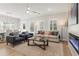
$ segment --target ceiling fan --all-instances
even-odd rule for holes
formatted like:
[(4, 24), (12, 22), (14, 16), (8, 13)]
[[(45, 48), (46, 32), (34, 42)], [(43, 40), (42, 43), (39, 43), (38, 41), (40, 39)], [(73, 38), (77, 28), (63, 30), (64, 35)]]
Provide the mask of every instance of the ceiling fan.
[(39, 12), (31, 10), (30, 8), (27, 8), (26, 12), (28, 13), (32, 12), (31, 13), (41, 14)]

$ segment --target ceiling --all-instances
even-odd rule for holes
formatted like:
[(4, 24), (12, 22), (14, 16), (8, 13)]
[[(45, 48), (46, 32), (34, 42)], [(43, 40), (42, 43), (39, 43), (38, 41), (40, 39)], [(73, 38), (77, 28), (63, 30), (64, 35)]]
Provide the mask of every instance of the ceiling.
[[(67, 3), (0, 3), (0, 14), (3, 14), (11, 16), (16, 17), (23, 19), (27, 19), (27, 18), (40, 16), (48, 14), (54, 14), (64, 12), (68, 12), (68, 7), (71, 5)], [(26, 11), (28, 7), (29, 8), (33, 11), (39, 12), (41, 14), (33, 13), (32, 12), (28, 14)]]

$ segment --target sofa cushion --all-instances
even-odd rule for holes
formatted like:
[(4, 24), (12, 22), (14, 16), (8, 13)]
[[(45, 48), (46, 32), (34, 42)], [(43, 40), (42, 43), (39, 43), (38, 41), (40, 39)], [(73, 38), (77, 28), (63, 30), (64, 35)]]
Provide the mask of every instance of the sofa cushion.
[(13, 32), (8, 35), (13, 36), (14, 36), (14, 33)]
[(45, 32), (43, 31), (38, 31), (38, 34), (45, 34)]
[(52, 32), (49, 32), (48, 35), (53, 35)]
[(25, 31), (27, 32), (22, 32), (22, 34), (27, 34), (29, 32)]
[(53, 35), (58, 35), (58, 32), (53, 32)]
[(18, 37), (14, 40), (18, 41), (22, 41), (24, 39), (22, 37)]
[(22, 34), (26, 34), (26, 32), (22, 32)]
[(51, 31), (47, 34), (50, 35), (58, 35), (58, 32), (54, 31)]

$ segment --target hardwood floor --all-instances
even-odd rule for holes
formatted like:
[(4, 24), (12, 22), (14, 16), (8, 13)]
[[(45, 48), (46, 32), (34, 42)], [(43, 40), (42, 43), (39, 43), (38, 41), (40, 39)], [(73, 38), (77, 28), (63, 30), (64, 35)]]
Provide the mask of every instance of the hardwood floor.
[(64, 56), (72, 56), (72, 55), (68, 47), (68, 42), (63, 42), (63, 50)]
[[(0, 56), (25, 56), (25, 55), (17, 51), (7, 47), (6, 44), (7, 43), (0, 43)], [(66, 42), (61, 43), (63, 44), (63, 56), (71, 56), (71, 55), (70, 51), (68, 47), (68, 43)]]
[(5, 43), (0, 43), (0, 56), (21, 56), (22, 54), (14, 50), (10, 49), (6, 47)]

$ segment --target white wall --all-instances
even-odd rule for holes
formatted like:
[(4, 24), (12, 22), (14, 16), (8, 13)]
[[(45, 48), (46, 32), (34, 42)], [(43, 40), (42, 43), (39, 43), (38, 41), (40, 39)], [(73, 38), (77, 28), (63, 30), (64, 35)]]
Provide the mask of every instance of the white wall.
[(68, 32), (72, 33), (78, 36), (79, 36), (79, 24), (74, 25), (68, 27)]
[[(67, 22), (68, 14), (67, 12), (61, 12), (63, 13), (51, 14), (42, 16), (30, 18), (28, 19), (22, 19), (20, 20), (19, 18), (9, 17), (11, 16), (0, 15), (0, 21), (3, 25), (4, 22), (5, 23), (15, 24), (14, 28), (17, 29), (21, 29), (19, 30), (24, 31), (23, 28), (23, 24), (25, 24), (25, 30), (30, 32), (30, 25), (33, 21), (34, 22), (36, 27), (35, 26), (35, 31), (33, 32), (38, 32), (36, 31), (41, 30), (40, 27), (40, 22), (43, 22), (44, 28), (43, 29), (47, 31), (50, 31), (50, 20), (56, 20), (57, 22), (57, 28), (59, 32), (60, 30), (60, 35), (64, 37), (66, 40), (67, 36), (66, 34), (68, 33), (65, 31), (63, 31), (63, 34), (61, 34), (62, 30), (61, 31), (62, 26), (65, 30), (67, 29), (65, 26), (64, 27), (66, 20)], [(2, 31), (2, 28), (0, 28), (0, 31)], [(4, 30), (3, 29), (3, 31), (4, 31)], [(2, 22), (3, 22), (3, 23), (2, 23)], [(65, 28), (66, 28), (66, 29), (65, 29)]]
[[(59, 31), (60, 31), (61, 34), (61, 29), (63, 25), (64, 28), (66, 27), (64, 26), (66, 21), (67, 22), (67, 19), (68, 19), (68, 13), (64, 12), (63, 13), (58, 13), (58, 14), (44, 15), (44, 16), (40, 16), (40, 17), (33, 17), (33, 18), (25, 19), (25, 20), (22, 20), (22, 23), (25, 23), (26, 24), (26, 29), (27, 31), (30, 31), (30, 25), (32, 22), (35, 22), (35, 25), (37, 22), (40, 23), (42, 21), (44, 25), (44, 30), (49, 31), (50, 30), (50, 20), (56, 20), (57, 21), (57, 26)], [(65, 36), (67, 36), (67, 35), (64, 35), (67, 34), (67, 32), (63, 32), (62, 36), (64, 36), (65, 39), (67, 38)], [(40, 26), (39, 25), (37, 26), (38, 29), (37, 30), (40, 30)], [(65, 34), (64, 33), (65, 33)]]

